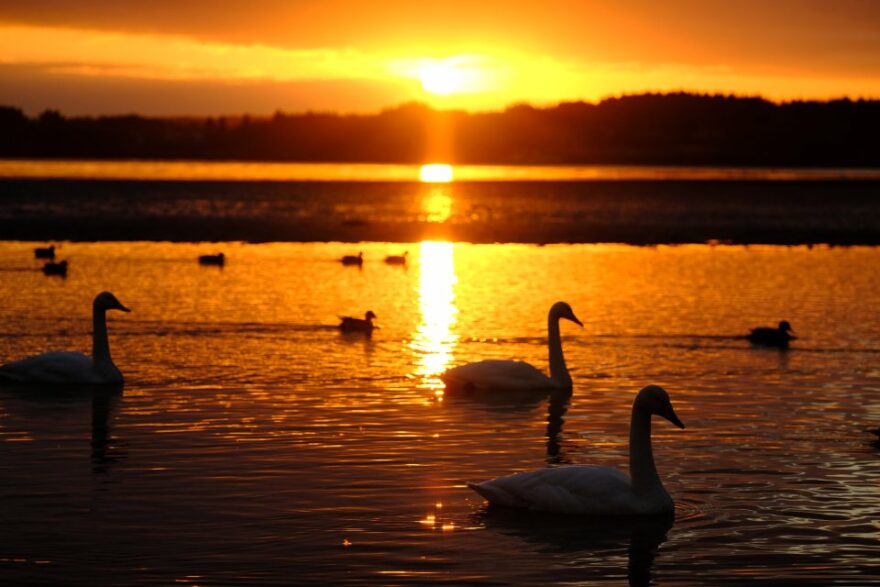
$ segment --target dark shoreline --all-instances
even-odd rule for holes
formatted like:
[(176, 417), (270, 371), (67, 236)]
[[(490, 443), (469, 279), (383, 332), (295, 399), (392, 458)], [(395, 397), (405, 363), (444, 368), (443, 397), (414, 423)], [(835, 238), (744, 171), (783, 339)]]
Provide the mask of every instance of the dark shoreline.
[[(479, 243), (503, 242), (544, 244), (616, 242), (640, 245), (690, 243), (880, 245), (880, 180), (787, 181), (699, 180), (673, 181), (637, 180), (558, 182), (458, 182), (441, 186), (408, 182), (264, 182), (82, 180), (32, 180), (0, 179), (0, 240), (135, 241), (201, 242), (206, 241), (292, 242), (359, 241), (413, 242), (432, 238)], [(437, 192), (454, 203), (448, 222), (428, 222), (420, 215), (419, 202)]]

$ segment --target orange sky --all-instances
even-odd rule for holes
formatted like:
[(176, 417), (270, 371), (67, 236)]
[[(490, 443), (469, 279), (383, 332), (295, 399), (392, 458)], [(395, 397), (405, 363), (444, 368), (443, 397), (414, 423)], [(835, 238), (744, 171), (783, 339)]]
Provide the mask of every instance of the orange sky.
[(515, 102), (545, 104), (637, 92), (683, 90), (763, 95), (775, 99), (849, 97), (880, 97), (880, 3), (869, 0), (664, 0), (504, 2), (443, 1), (405, 2), (378, 0), (369, 2), (293, 0), (130, 0), (123, 2), (108, 0), (0, 0), (0, 102), (23, 107), (30, 113), (53, 107), (69, 114), (134, 113), (172, 115), (317, 110), (370, 111), (416, 99), (441, 108), (498, 109)]

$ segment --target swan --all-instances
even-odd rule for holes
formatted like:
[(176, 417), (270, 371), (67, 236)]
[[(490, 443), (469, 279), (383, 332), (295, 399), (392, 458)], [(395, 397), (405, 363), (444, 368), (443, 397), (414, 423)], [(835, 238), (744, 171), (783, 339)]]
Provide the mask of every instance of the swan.
[(363, 266), (363, 252), (359, 252), (358, 256), (350, 255), (343, 256), (340, 260), (343, 265), (352, 265)]
[(375, 327), (373, 324), (373, 320), (377, 316), (371, 311), (367, 311), (364, 319), (362, 319), (351, 317), (340, 317), (341, 321), (339, 327), (342, 332), (362, 332), (371, 333)]
[(633, 404), (630, 429), (630, 477), (615, 468), (585, 465), (573, 465), (507, 475), (480, 483), (468, 483), (469, 487), (494, 505), (557, 513), (593, 515), (649, 515), (667, 513), (674, 511), (674, 502), (664, 488), (656, 471), (651, 445), (651, 416), (656, 413), (681, 428), (685, 427), (675, 414), (667, 393), (663, 388), (650, 384), (639, 392)]
[(400, 255), (392, 255), (386, 256), (385, 261), (386, 264), (395, 265), (404, 265), (407, 263), (408, 251)]
[(471, 391), (477, 390), (546, 391), (557, 389), (571, 389), (572, 381), (566, 366), (562, 350), (559, 327), (559, 319), (566, 319), (583, 326), (567, 303), (559, 301), (551, 306), (548, 316), (548, 340), (550, 373), (549, 377), (528, 363), (512, 360), (488, 360), (462, 365), (448, 370), (439, 377), (449, 389)]
[(119, 310), (125, 312), (131, 312), (128, 308), (121, 304), (111, 292), (101, 292), (95, 298), (93, 304), (93, 345), (92, 358), (78, 352), (49, 352), (36, 356), (23, 359), (0, 366), (0, 379), (17, 383), (68, 384), (116, 384), (124, 382), (122, 374), (113, 362), (110, 355), (105, 316), (107, 310)]
[(787, 348), (790, 341), (796, 338), (789, 322), (787, 321), (780, 321), (778, 328), (766, 327), (760, 327), (752, 329), (750, 333), (746, 337), (751, 343), (764, 346)]

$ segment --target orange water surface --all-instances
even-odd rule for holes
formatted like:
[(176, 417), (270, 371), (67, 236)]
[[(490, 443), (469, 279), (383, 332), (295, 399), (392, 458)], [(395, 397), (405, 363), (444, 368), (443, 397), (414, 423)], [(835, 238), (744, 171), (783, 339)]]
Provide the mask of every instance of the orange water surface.
[[(29, 242), (0, 242), (0, 363), (51, 349), (89, 350), (91, 298), (110, 289), (134, 312), (110, 314), (112, 357), (127, 377), (123, 392), (0, 389), (0, 576), (5, 584), (443, 584), (826, 584), (869, 585), (880, 575), (880, 453), (866, 430), (880, 426), (880, 252), (877, 248), (576, 245), (481, 245), (430, 241), (409, 244), (271, 243), (266, 244), (60, 243), (58, 253), (71, 264), (67, 279), (42, 275)], [(655, 421), (654, 449), (660, 475), (676, 502), (675, 521), (578, 519), (493, 513), (464, 483), (563, 463), (626, 466), (629, 411), (637, 389), (652, 382), (666, 387), (686, 430)], [(585, 327), (562, 323), (563, 345), (575, 384), (571, 398), (462, 398), (444, 392), (438, 375), (448, 367), (483, 358), (519, 358), (546, 369), (546, 313), (555, 300), (568, 300)], [(743, 337), (750, 327), (789, 319), (799, 337), (788, 351), (751, 347)], [(379, 316), (373, 337), (341, 334), (336, 327), (339, 315), (361, 315), (370, 309)], [(196, 256), (223, 251), (225, 267), (199, 267)], [(363, 251), (362, 268), (342, 266), (338, 258)], [(385, 255), (410, 254), (403, 267), (384, 264)]]

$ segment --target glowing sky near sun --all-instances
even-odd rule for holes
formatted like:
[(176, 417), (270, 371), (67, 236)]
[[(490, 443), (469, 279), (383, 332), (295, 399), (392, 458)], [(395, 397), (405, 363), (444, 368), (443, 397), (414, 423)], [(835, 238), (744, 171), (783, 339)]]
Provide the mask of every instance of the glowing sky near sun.
[(764, 95), (776, 99), (880, 96), (880, 3), (846, 0), (832, 3), (820, 0), (737, 1), (671, 0), (661, 3), (646, 0), (517, 2), (444, 0), (413, 3), (385, 0), (368, 2), (263, 0), (229, 0), (221, 6), (204, 0), (154, 0), (66, 2), (62, 0), (0, 1), (0, 104), (17, 105), (32, 113), (51, 107), (72, 114), (135, 112), (170, 115), (317, 110), (370, 111), (414, 100), (442, 108), (498, 109), (517, 102), (548, 104), (566, 100), (594, 100), (623, 93), (684, 90)]

